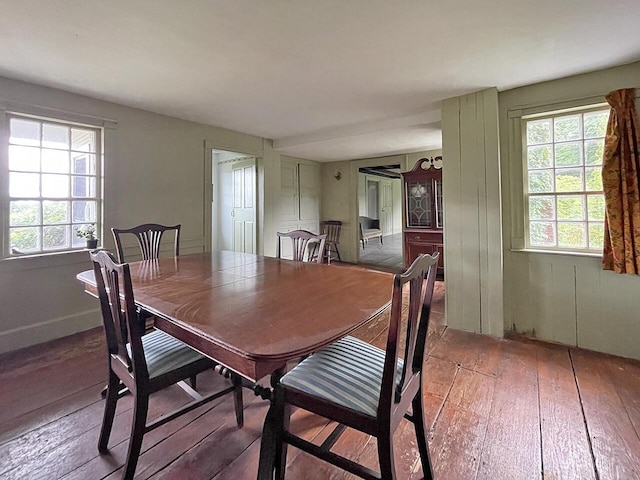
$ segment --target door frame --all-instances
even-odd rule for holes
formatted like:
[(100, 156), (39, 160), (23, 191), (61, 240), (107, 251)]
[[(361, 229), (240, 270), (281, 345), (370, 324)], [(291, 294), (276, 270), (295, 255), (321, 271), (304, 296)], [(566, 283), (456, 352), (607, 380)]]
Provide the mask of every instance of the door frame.
[[(208, 254), (212, 249), (212, 217), (213, 211), (212, 207), (213, 197), (213, 159), (212, 154), (213, 150), (220, 150), (238, 153), (249, 156), (255, 157), (256, 161), (256, 232), (260, 232), (262, 228), (261, 222), (263, 207), (264, 195), (262, 194), (264, 187), (264, 176), (259, 174), (260, 165), (263, 163), (264, 150), (262, 149), (252, 151), (249, 149), (227, 144), (205, 140), (204, 143), (203, 180), (204, 184), (203, 193), (203, 251)], [(260, 253), (262, 249), (261, 245), (264, 240), (257, 234), (256, 252)]]

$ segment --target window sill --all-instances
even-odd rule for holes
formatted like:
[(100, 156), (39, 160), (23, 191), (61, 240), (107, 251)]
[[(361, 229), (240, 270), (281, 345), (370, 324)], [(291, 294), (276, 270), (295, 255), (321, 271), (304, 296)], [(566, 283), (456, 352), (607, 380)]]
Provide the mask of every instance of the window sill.
[(511, 248), (510, 251), (516, 253), (523, 253), (544, 254), (579, 257), (594, 258), (602, 258), (602, 253), (586, 252), (567, 251), (555, 250), (535, 249), (527, 248)]
[(88, 270), (90, 267), (88, 249), (80, 249), (71, 251), (44, 253), (7, 257), (0, 259), (0, 274), (9, 273), (34, 269), (51, 268), (76, 264), (86, 264)]

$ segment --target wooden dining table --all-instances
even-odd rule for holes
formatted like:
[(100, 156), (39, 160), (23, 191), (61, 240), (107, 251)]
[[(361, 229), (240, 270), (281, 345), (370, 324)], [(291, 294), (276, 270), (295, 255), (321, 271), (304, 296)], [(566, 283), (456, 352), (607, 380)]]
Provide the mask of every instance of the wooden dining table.
[[(298, 262), (230, 251), (218, 251), (210, 253), (165, 258), (129, 263), (136, 306), (156, 316), (155, 326), (244, 377), (251, 386), (269, 374), (273, 385), (285, 371), (287, 362), (309, 354), (352, 332), (384, 311), (391, 302), (392, 274), (350, 266)], [(263, 437), (258, 478), (270, 478), (276, 453), (270, 441)], [(88, 293), (96, 295), (94, 274), (92, 270), (77, 274)], [(265, 432), (270, 431), (267, 424), (274, 419), (271, 408), (265, 420)], [(261, 386), (253, 390), (268, 398)]]

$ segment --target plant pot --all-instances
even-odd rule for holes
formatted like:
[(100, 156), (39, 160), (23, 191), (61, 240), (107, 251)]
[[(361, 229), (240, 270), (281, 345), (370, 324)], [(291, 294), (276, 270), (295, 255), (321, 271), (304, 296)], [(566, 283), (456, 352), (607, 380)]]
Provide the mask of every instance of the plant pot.
[(98, 239), (87, 239), (86, 242), (86, 248), (92, 250), (97, 248), (98, 243)]

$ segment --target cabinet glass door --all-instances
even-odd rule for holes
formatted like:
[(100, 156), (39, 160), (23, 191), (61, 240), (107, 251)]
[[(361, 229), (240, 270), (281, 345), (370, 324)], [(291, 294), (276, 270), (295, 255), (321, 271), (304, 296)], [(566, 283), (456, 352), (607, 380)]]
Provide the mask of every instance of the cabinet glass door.
[(407, 183), (407, 226), (412, 227), (433, 228), (432, 210), (433, 194), (433, 186), (431, 180), (419, 182), (411, 182)]

